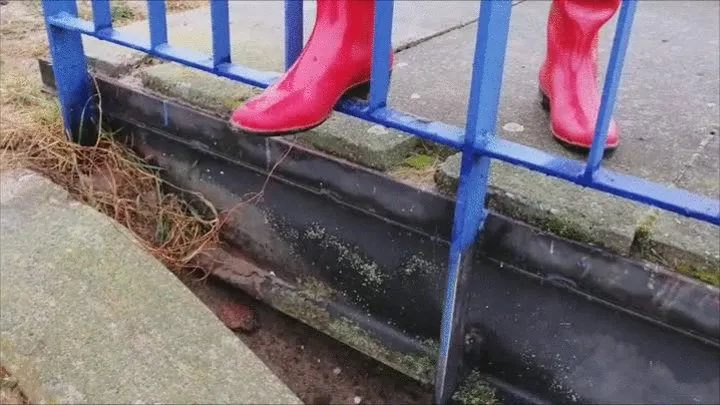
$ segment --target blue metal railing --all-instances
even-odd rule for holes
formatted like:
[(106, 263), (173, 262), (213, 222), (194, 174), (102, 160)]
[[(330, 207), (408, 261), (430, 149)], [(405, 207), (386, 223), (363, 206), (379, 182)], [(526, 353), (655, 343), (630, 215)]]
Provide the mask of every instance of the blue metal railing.
[[(623, 67), (637, 0), (624, 0), (619, 15), (592, 146), (586, 164), (495, 137), (495, 130), (511, 10), (511, 0), (481, 1), (470, 97), (465, 129), (435, 121), (430, 121), (387, 107), (387, 99), (390, 77), (388, 69), (391, 41), (393, 5), (392, 0), (377, 0), (370, 101), (341, 100), (336, 109), (340, 112), (456, 148), (463, 152), (452, 239), (436, 387), (437, 400), (443, 403), (455, 381), (453, 345), (458, 338), (462, 299), (463, 259), (470, 256), (473, 243), (487, 215), (484, 200), (488, 184), (490, 160), (496, 159), (578, 184), (720, 226), (720, 202), (709, 198), (609, 170), (601, 166), (605, 143)], [(94, 22), (79, 19), (75, 0), (42, 0), (58, 92), (67, 132), (75, 135), (81, 130), (84, 117), (92, 117), (88, 110), (91, 91), (81, 34), (87, 35), (263, 89), (279, 75), (231, 63), (228, 0), (211, 0), (212, 36), (212, 56), (168, 45), (165, 0), (148, 0), (150, 39), (133, 35), (113, 29), (109, 0), (92, 0)], [(285, 0), (285, 60), (287, 68), (295, 61), (303, 46), (303, 8), (301, 0)]]

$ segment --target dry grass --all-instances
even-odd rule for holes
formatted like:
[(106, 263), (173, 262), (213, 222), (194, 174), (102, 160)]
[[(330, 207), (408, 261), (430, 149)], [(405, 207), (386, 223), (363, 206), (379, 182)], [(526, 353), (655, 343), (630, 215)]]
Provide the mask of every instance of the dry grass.
[[(96, 146), (84, 147), (67, 140), (64, 134), (57, 104), (51, 99), (36, 91), (27, 91), (27, 87), (3, 86), (3, 124), (0, 130), (0, 159), (4, 168), (24, 167), (41, 173), (67, 189), (72, 195), (111, 217), (131, 230), (146, 248), (171, 269), (176, 271), (192, 267), (192, 259), (198, 252), (217, 242), (220, 223), (214, 208), (199, 195), (197, 199), (203, 205), (198, 209), (185, 202), (180, 195), (180, 190), (160, 178), (158, 170), (150, 166), (127, 147), (113, 140), (110, 134), (102, 133)], [(9, 82), (21, 83), (22, 77)]]
[(18, 385), (17, 379), (10, 375), (4, 367), (0, 364), (0, 405), (24, 405), (30, 403)]
[(144, 246), (173, 271), (192, 268), (193, 259), (200, 251), (217, 243), (221, 223), (216, 212), (210, 203), (197, 194), (192, 206), (179, 196), (185, 192), (163, 180), (157, 168), (153, 168), (126, 146), (113, 140), (112, 134), (102, 132), (96, 145), (84, 147), (67, 140), (63, 130), (58, 105), (54, 98), (42, 92), (33, 53), (28, 53), (30, 38), (44, 38), (43, 27), (32, 5), (14, 4), (6, 5), (13, 14), (13, 22), (23, 18), (29, 28), (22, 31), (18, 25), (2, 32), (0, 79), (0, 155), (1, 169), (24, 167), (39, 172), (66, 188), (74, 197), (94, 207), (130, 229)]

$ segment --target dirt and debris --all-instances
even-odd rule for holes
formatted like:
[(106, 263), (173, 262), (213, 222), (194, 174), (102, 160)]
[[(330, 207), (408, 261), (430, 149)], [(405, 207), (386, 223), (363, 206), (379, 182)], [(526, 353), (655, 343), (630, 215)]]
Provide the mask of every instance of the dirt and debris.
[(6, 368), (0, 365), (0, 405), (24, 405), (29, 403), (26, 396), (19, 387), (18, 380), (7, 371)]
[(231, 301), (255, 310), (261, 325), (252, 335), (241, 332), (236, 333), (300, 399), (307, 404), (432, 404), (431, 388), (420, 384), (406, 376), (399, 373), (298, 321), (286, 316), (230, 286), (213, 278), (202, 280), (185, 278), (184, 283), (213, 311)]
[(259, 320), (254, 310), (247, 306), (242, 304), (231, 302), (220, 304), (216, 309), (216, 313), (218, 317), (229, 329), (246, 333), (254, 333), (259, 327)]

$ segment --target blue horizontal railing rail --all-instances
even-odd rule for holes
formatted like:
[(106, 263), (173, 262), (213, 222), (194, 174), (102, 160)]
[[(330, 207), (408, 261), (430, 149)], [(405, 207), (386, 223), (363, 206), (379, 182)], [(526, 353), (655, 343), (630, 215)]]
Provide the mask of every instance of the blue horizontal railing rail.
[[(443, 403), (456, 382), (457, 342), (460, 337), (462, 312), (464, 264), (487, 215), (485, 202), (491, 158), (503, 161), (583, 186), (656, 207), (720, 226), (720, 201), (603, 168), (602, 163), (607, 135), (618, 89), (636, 7), (638, 0), (624, 0), (620, 9), (591, 150), (586, 162), (569, 159), (496, 137), (495, 132), (512, 3), (508, 0), (481, 0), (470, 96), (465, 128), (425, 119), (388, 107), (387, 100), (390, 78), (388, 69), (393, 15), (393, 0), (376, 0), (375, 30), (370, 101), (342, 100), (336, 107), (337, 111), (461, 150), (463, 154), (456, 205), (441, 333), (441, 342), (436, 379), (436, 399)], [(93, 22), (79, 18), (76, 0), (42, 0), (58, 94), (67, 133), (77, 137), (88, 117), (93, 118), (90, 79), (81, 38), (83, 34), (256, 87), (265, 88), (280, 75), (231, 63), (228, 0), (211, 0), (212, 56), (172, 46), (168, 42), (165, 0), (148, 0), (149, 37), (136, 36), (113, 28), (109, 0), (92, 0)], [(285, 0), (285, 65), (290, 67), (303, 49), (303, 4), (301, 0)]]

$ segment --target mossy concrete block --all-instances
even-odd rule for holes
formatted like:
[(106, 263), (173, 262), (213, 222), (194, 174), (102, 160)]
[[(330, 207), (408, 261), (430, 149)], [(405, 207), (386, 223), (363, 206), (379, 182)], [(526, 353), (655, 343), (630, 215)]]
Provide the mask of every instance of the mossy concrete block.
[[(716, 285), (720, 285), (720, 227), (665, 211), (652, 210), (647, 215), (638, 233), (638, 242), (637, 251), (644, 258), (662, 263), (688, 275)], [(715, 199), (720, 199), (720, 129), (720, 125), (716, 124), (706, 127), (706, 138), (690, 160), (676, 183), (678, 187)]]
[(720, 227), (707, 223), (668, 212), (652, 210), (646, 217), (641, 228), (639, 228), (636, 249), (642, 258), (663, 264), (682, 273), (709, 283), (720, 286)]
[(19, 170), (3, 173), (0, 182), (0, 361), (19, 381), (31, 403), (117, 404), (146, 403), (272, 403), (279, 404), (300, 403), (297, 397), (169, 271), (138, 244), (127, 229), (95, 210), (72, 199), (66, 191), (36, 173)]
[(385, 171), (400, 165), (403, 161), (412, 151), (418, 142), (418, 138), (404, 134), (386, 127), (369, 123), (338, 114), (335, 114), (321, 126), (308, 132), (304, 142), (316, 148), (366, 166)]
[[(335, 113), (322, 125), (301, 135), (301, 142), (329, 153), (378, 170), (386, 170), (399, 165), (410, 154), (417, 143), (417, 138), (380, 126)], [(185, 68), (175, 64), (164, 64), (144, 68), (139, 74), (145, 87), (166, 96), (221, 115), (227, 116), (244, 101), (260, 92), (258, 89), (206, 73)]]
[(147, 88), (174, 99), (189, 103), (208, 111), (214, 112), (228, 117), (232, 111), (248, 99), (260, 93), (259, 89), (205, 72), (189, 69), (181, 65), (170, 63), (148, 67), (138, 72), (143, 85)]
[[(553, 178), (495, 160), (492, 164), (488, 204), (494, 210), (565, 238), (601, 247), (625, 255), (630, 253), (637, 225), (641, 220), (646, 209), (637, 204), (588, 189), (582, 188), (561, 180)], [(459, 153), (450, 157), (438, 167), (435, 178), (438, 189), (444, 193), (454, 194), (458, 183), (461, 154)]]

